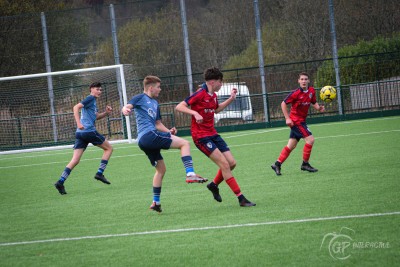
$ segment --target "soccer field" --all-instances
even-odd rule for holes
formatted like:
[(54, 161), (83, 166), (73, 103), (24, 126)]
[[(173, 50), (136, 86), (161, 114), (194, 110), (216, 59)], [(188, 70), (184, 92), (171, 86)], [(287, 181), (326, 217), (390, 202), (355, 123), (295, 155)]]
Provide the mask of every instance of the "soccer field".
[[(316, 139), (310, 161), (320, 171), (313, 173), (300, 171), (303, 140), (282, 166), (282, 176), (277, 177), (270, 166), (276, 159), (288, 139), (289, 131), (287, 127), (225, 133), (221, 134), (230, 147), (238, 165), (233, 172), (245, 196), (258, 205), (250, 208), (240, 207), (236, 198), (225, 183), (219, 185), (223, 203), (216, 202), (204, 184), (186, 184), (183, 165), (178, 150), (164, 151), (163, 155), (167, 166), (161, 197), (163, 212), (159, 214), (149, 210), (152, 199), (152, 178), (154, 171), (144, 153), (134, 144), (114, 144), (114, 152), (104, 175), (113, 183), (106, 185), (92, 179), (99, 165), (102, 149), (89, 147), (78, 166), (74, 169), (65, 184), (67, 195), (60, 195), (53, 186), (72, 156), (72, 149), (9, 155), (0, 155), (0, 266), (318, 266), (341, 265), (366, 266), (397, 266), (400, 261), (400, 116), (375, 119), (309, 125)], [(190, 143), (196, 172), (210, 179), (217, 173), (217, 167)]]

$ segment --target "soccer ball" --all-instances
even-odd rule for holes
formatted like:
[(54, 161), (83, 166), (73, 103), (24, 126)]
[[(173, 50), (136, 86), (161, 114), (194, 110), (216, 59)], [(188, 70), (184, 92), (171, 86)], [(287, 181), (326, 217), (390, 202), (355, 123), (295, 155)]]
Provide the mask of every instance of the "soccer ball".
[(324, 86), (320, 91), (320, 97), (324, 102), (329, 103), (333, 101), (336, 97), (336, 89), (332, 86)]

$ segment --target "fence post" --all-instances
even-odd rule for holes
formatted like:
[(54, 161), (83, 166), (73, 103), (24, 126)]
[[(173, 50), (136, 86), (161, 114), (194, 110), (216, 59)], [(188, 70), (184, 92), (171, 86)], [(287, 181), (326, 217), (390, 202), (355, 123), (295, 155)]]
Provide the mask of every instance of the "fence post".
[(333, 60), (336, 78), (336, 86), (337, 90), (338, 102), (339, 115), (343, 115), (343, 109), (341, 93), (341, 88), (340, 73), (338, 57), (337, 44), (336, 32), (335, 27), (334, 15), (333, 0), (329, 0), (329, 12), (331, 31), (332, 42), (332, 46)]
[(268, 103), (268, 97), (266, 87), (265, 78), (264, 61), (263, 57), (262, 40), (261, 30), (260, 19), (258, 3), (258, 0), (254, 0), (253, 4), (254, 8), (255, 22), (256, 31), (257, 39), (258, 52), (259, 64), (259, 68), (261, 80), (262, 92), (265, 97), (263, 97), (264, 114), (265, 118), (265, 122), (269, 122), (269, 113), (268, 106), (267, 101)]
[[(114, 56), (115, 65), (120, 65), (120, 61), (118, 44), (117, 33), (117, 27), (115, 17), (115, 13), (113, 4), (110, 4), (109, 9), (110, 17), (111, 29), (113, 46)], [(116, 71), (117, 85), (119, 97), (120, 106), (121, 108), (124, 106), (121, 80), (121, 76), (120, 72), (122, 68), (117, 68)], [(123, 115), (121, 118), (122, 131), (124, 134), (125, 139), (128, 135), (126, 128), (124, 124)], [(109, 116), (106, 120), (110, 120)]]
[(186, 67), (187, 77), (189, 88), (190, 94), (194, 93), (193, 92), (193, 84), (192, 71), (191, 64), (190, 51), (188, 33), (187, 26), (186, 13), (185, 2), (184, 0), (180, 0), (181, 18), (182, 27), (183, 33), (184, 45), (185, 51), (185, 55)]
[[(53, 89), (52, 76), (47, 76), (48, 88), (50, 107), (51, 118), (53, 131), (53, 138), (55, 143), (57, 143), (58, 138), (56, 121), (54, 115), (55, 115), (54, 102), (54, 94)], [(41, 12), (41, 21), (43, 38), (44, 48), (45, 60), (46, 68), (46, 72), (51, 72), (51, 68), (50, 57), (48, 41), (47, 32), (46, 19), (44, 13), (45, 12)]]
[(21, 147), (23, 144), (22, 128), (21, 122), (21, 118), (19, 117), (17, 117), (17, 125), (18, 133), (19, 143)]

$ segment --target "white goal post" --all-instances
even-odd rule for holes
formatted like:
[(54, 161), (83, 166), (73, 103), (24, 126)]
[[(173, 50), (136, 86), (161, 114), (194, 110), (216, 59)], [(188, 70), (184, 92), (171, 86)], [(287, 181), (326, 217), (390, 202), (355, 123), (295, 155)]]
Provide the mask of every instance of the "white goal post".
[(136, 131), (135, 120), (121, 114), (121, 107), (127, 104), (128, 98), (141, 91), (140, 84), (131, 65), (112, 65), (108, 66), (62, 71), (7, 77), (0, 77), (0, 137), (0, 154), (6, 154), (59, 149), (71, 147), (74, 143), (76, 126), (72, 110), (73, 106), (90, 94), (89, 85), (96, 81), (102, 83), (103, 93), (97, 101), (97, 106), (100, 111), (105, 109), (106, 105), (112, 105), (113, 113), (108, 117), (96, 122), (96, 128), (101, 133), (112, 143), (126, 142), (131, 143), (135, 141)]

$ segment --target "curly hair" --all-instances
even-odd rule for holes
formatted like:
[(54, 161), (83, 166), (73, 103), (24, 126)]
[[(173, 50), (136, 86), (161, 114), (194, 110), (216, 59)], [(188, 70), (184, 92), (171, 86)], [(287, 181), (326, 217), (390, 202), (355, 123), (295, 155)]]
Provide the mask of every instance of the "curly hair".
[(223, 79), (223, 75), (221, 71), (217, 68), (216, 67), (212, 67), (207, 69), (204, 71), (204, 77), (205, 81), (214, 80), (221, 80)]

